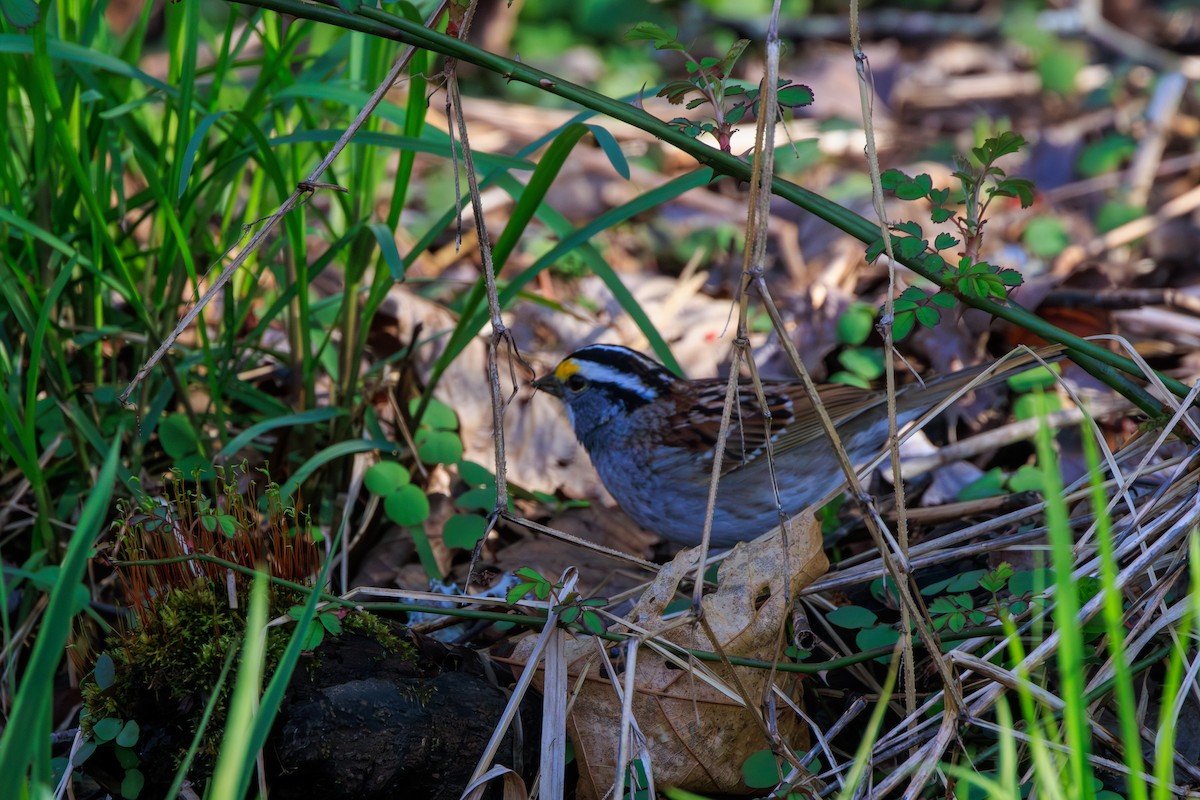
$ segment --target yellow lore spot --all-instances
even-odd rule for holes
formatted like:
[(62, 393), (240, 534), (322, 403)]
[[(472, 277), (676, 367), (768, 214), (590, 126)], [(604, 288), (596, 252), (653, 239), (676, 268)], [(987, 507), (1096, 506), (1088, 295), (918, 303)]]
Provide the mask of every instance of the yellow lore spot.
[(579, 372), (580, 368), (578, 362), (573, 359), (565, 359), (556, 368), (554, 372), (555, 378), (560, 382), (564, 382), (571, 376)]

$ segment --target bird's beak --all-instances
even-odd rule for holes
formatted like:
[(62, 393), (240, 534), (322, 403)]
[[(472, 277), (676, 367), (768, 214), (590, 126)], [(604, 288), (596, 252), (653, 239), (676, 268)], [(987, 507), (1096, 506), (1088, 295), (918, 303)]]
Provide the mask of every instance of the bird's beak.
[(553, 374), (549, 374), (533, 381), (532, 385), (537, 389), (545, 392), (556, 397), (562, 398), (561, 385)]

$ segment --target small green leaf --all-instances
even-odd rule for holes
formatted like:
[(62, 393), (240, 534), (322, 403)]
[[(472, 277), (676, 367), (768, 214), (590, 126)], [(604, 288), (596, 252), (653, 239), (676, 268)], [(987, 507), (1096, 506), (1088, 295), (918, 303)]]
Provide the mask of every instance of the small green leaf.
[(535, 582), (547, 582), (547, 579), (536, 570), (530, 567), (520, 567), (514, 573), (519, 577), (523, 579)]
[[(688, 94), (699, 90), (689, 81), (675, 81), (665, 84), (656, 95), (667, 99), (670, 104), (677, 105), (682, 103)], [(691, 124), (691, 120), (680, 119), (679, 122)]]
[(959, 244), (959, 240), (951, 234), (943, 232), (937, 235), (934, 241), (934, 249), (939, 251), (951, 248)]
[(482, 487), (495, 487), (495, 475), (485, 467), (474, 462), (464, 460), (459, 462), (458, 467), (460, 477), (464, 482), (473, 486)]
[(1029, 208), (1034, 203), (1034, 185), (1031, 180), (1020, 178), (1009, 178), (1000, 182), (990, 190), (990, 194), (1017, 198), (1022, 208)]
[(904, 311), (895, 315), (892, 328), (893, 339), (897, 341), (902, 340), (908, 336), (915, 327), (916, 319), (914, 311)]
[(411, 485), (411, 473), (404, 467), (396, 462), (384, 461), (371, 466), (364, 477), (364, 485), (371, 494), (381, 497), (386, 497), (402, 486)]
[(953, 580), (953, 578), (949, 578), (924, 586), (920, 588), (920, 594), (927, 597), (937, 595), (944, 592)]
[(792, 108), (811, 105), (814, 101), (814, 92), (807, 86), (799, 84), (793, 84), (779, 90), (777, 98), (779, 105)]
[(140, 794), (145, 784), (145, 779), (143, 773), (137, 769), (128, 769), (125, 773), (121, 784), (120, 791), (121, 795), (128, 800), (136, 800)]
[(826, 613), (826, 619), (831, 623), (843, 628), (852, 629), (865, 628), (875, 624), (878, 620), (877, 615), (868, 609), (853, 605), (849, 605), (834, 609)]
[[(423, 427), (435, 430), (452, 431), (457, 430), (459, 425), (457, 415), (448, 405), (435, 398), (431, 398), (423, 416), (418, 423)], [(414, 415), (420, 403), (420, 398), (414, 398), (410, 401), (409, 412)]]
[(896, 231), (909, 234), (914, 237), (920, 238), (924, 233), (919, 223), (910, 220), (908, 221), (902, 221), (897, 223), (893, 226)]
[(534, 588), (535, 582), (524, 582), (514, 586), (507, 591), (505, 597), (506, 601), (509, 605), (513, 605), (520, 600)]
[(335, 636), (340, 635), (343, 631), (343, 627), (341, 621), (336, 613), (330, 612), (320, 614), (317, 618), (322, 627), (329, 633)]
[(1052, 216), (1038, 216), (1029, 221), (1022, 235), (1022, 240), (1031, 253), (1039, 258), (1048, 259), (1056, 257), (1069, 245), (1070, 239), (1065, 223), (1059, 218)]
[(897, 186), (895, 195), (898, 199), (905, 200), (915, 200), (927, 197), (932, 188), (932, 182), (931, 178), (928, 174), (922, 173), (913, 178), (911, 182)]
[(767, 789), (775, 786), (783, 779), (778, 759), (770, 749), (764, 749), (751, 754), (741, 766), (741, 771), (744, 783), (751, 789)]
[(1046, 366), (1039, 366), (1025, 370), (1006, 379), (1008, 386), (1015, 392), (1029, 392), (1036, 388), (1048, 389), (1054, 386), (1060, 369), (1059, 365), (1054, 364)]
[(867, 263), (874, 263), (885, 250), (886, 245), (881, 237), (869, 245), (866, 249), (864, 256)]
[(1020, 286), (1023, 282), (1023, 277), (1021, 273), (1014, 269), (1006, 269), (1000, 270), (996, 273), (999, 280), (1004, 286), (1011, 287)]
[(731, 74), (736, 63), (750, 43), (750, 39), (737, 39), (730, 47), (720, 62), (720, 70), (722, 74), (727, 75)]
[(996, 136), (985, 139), (984, 146), (988, 153), (987, 162), (994, 161), (1003, 156), (1018, 152), (1025, 145), (1026, 141), (1022, 135), (1014, 131), (1003, 131)]
[(913, 259), (920, 255), (925, 251), (927, 244), (925, 240), (914, 237), (904, 237), (894, 244), (894, 250), (901, 259), (908, 260)]
[[(855, 637), (855, 642), (860, 651), (865, 651), (883, 647), (891, 647), (900, 639), (900, 632), (891, 626), (879, 625), (859, 630)], [(890, 655), (877, 657), (876, 661), (886, 663), (890, 661)]]
[(1036, 491), (1041, 491), (1045, 484), (1044, 476), (1039, 467), (1031, 465), (1022, 465), (1009, 480), (1009, 487), (1015, 492)]
[(1063, 45), (1049, 49), (1041, 58), (1036, 66), (1045, 90), (1062, 95), (1071, 95), (1075, 93), (1077, 76), (1087, 63), (1085, 51), (1079, 47)]
[(861, 345), (870, 335), (873, 330), (876, 312), (874, 307), (864, 303), (852, 303), (838, 318), (836, 325), (837, 338), (840, 343), (850, 345)]
[(1005, 487), (1005, 478), (1003, 472), (998, 468), (993, 468), (962, 489), (957, 496), (960, 501), (975, 500), (1004, 495), (1008, 493)]
[(422, 462), (428, 464), (442, 464), (459, 462), (463, 454), (463, 448), (461, 440), (457, 432), (446, 430), (433, 430), (422, 428), (413, 436), (418, 449), (418, 455)]
[(1018, 572), (1011, 577), (1008, 583), (1009, 590), (1013, 595), (1020, 596), (1043, 592), (1055, 582), (1055, 574), (1053, 569), (1047, 568), (1040, 568), (1036, 570)]
[(0, 9), (5, 17), (13, 27), (23, 30), (30, 28), (37, 24), (40, 18), (40, 8), (35, 0), (3, 0), (0, 4)]
[(465, 511), (480, 511), (490, 513), (496, 506), (496, 492), (494, 487), (484, 487), (469, 490), (455, 499), (455, 506)]
[(660, 26), (649, 22), (639, 22), (624, 35), (625, 41), (634, 41), (643, 40), (653, 42), (656, 49), (661, 50), (672, 50), (685, 51), (684, 46), (670, 33)]
[(1003, 562), (993, 570), (986, 572), (980, 579), (979, 583), (981, 588), (995, 595), (1004, 588), (1006, 582), (1014, 573), (1012, 566), (1007, 562)]
[(399, 488), (385, 498), (384, 504), (385, 512), (389, 519), (399, 525), (406, 527), (418, 525), (429, 516), (430, 508), (428, 500), (423, 491), (415, 485), (409, 484)]
[(945, 259), (939, 253), (928, 253), (923, 256), (922, 265), (930, 271), (935, 273), (944, 271), (946, 267)]
[[(879, 378), (883, 373), (885, 365), (882, 351), (877, 348), (845, 348), (838, 356), (839, 363), (849, 371), (870, 381)], [(916, 313), (920, 314), (921, 308)]]
[(315, 650), (323, 641), (325, 637), (325, 628), (315, 620), (312, 619), (307, 630), (303, 649), (307, 651)]
[(940, 319), (940, 315), (936, 308), (929, 306), (918, 307), (914, 312), (917, 320), (922, 326), (930, 328), (935, 327), (938, 323)]
[(1061, 401), (1057, 394), (1050, 393), (1035, 392), (1021, 395), (1014, 403), (1013, 410), (1014, 416), (1019, 420), (1033, 419), (1060, 410), (1062, 406)]
[(905, 173), (897, 169), (889, 169), (881, 173), (880, 177), (882, 188), (886, 191), (894, 192), (898, 186), (911, 183), (912, 179)]
[(486, 521), (482, 516), (473, 515), (453, 515), (446, 522), (443, 529), (443, 540), (448, 547), (472, 550), (483, 535), (486, 529)]
[(933, 304), (945, 309), (951, 309), (955, 307), (957, 300), (952, 294), (944, 291), (940, 291), (933, 295), (930, 299)]
[(585, 630), (594, 635), (599, 635), (605, 632), (604, 620), (600, 615), (593, 611), (585, 610), (582, 615), (582, 623)]
[(109, 717), (101, 720), (95, 723), (92, 729), (93, 738), (98, 742), (103, 743), (113, 740), (121, 731), (123, 727), (123, 721), (117, 718)]
[(133, 720), (129, 720), (125, 724), (115, 738), (115, 743), (120, 746), (131, 748), (136, 744), (140, 735), (140, 729), (137, 722)]
[(867, 390), (871, 389), (871, 383), (864, 378), (849, 371), (840, 370), (835, 372), (829, 376), (828, 380), (832, 383), (838, 383), (855, 387)]
[(238, 524), (236, 518), (227, 514), (218, 514), (216, 517), (222, 533), (227, 537), (231, 538), (238, 532)]
[(113, 753), (119, 765), (124, 769), (132, 769), (137, 767), (140, 762), (136, 752), (127, 747), (113, 745)]
[(158, 430), (159, 439), (164, 451), (173, 459), (178, 461), (198, 452), (199, 446), (197, 435), (188, 416), (181, 414), (174, 414), (163, 418), (159, 425)]
[(106, 690), (112, 687), (115, 677), (115, 664), (111, 656), (106, 652), (102, 652), (97, 659), (92, 675), (98, 687), (102, 690)]
[(1084, 177), (1094, 177), (1117, 170), (1122, 164), (1136, 152), (1137, 146), (1132, 138), (1122, 135), (1110, 134), (1095, 142), (1084, 147), (1077, 163), (1077, 170)]
[(980, 569), (976, 570), (971, 570), (957, 575), (951, 579), (946, 589), (951, 592), (969, 592), (979, 587), (981, 578), (985, 575), (986, 570)]
[(1098, 233), (1107, 233), (1120, 226), (1139, 218), (1145, 214), (1145, 209), (1140, 207), (1130, 205), (1119, 200), (1109, 200), (1102, 205), (1096, 214), (1095, 225)]

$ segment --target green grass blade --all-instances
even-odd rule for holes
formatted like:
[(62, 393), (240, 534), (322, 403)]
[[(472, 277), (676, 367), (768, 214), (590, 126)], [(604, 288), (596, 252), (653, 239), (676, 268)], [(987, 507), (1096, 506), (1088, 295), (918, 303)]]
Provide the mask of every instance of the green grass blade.
[(1062, 478), (1054, 448), (1053, 433), (1045, 422), (1043, 414), (1035, 440), (1046, 508), (1046, 522), (1055, 574), (1054, 614), (1055, 626), (1060, 636), (1057, 657), (1060, 694), (1065, 704), (1063, 713), (1068, 754), (1068, 772), (1066, 786), (1075, 793), (1087, 792), (1092, 786), (1093, 773), (1088, 756), (1090, 752), (1090, 736), (1084, 689), (1083, 639), (1078, 617), (1080, 606), (1079, 593), (1072, 576), (1074, 566), (1073, 539), (1068, 511), (1063, 496)]
[(1107, 497), (1104, 489), (1099, 450), (1093, 435), (1097, 428), (1091, 423), (1081, 427), (1083, 449), (1090, 476), (1091, 500), (1096, 520), (1096, 537), (1100, 558), (1100, 577), (1103, 596), (1102, 612), (1108, 638), (1108, 655), (1114, 670), (1114, 683), (1121, 740), (1124, 747), (1123, 758), (1130, 771), (1126, 776), (1127, 800), (1147, 800), (1148, 796), (1142, 752), (1139, 716), (1132, 675), (1126, 654), (1123, 600), (1125, 595), (1117, 584), (1118, 567), (1113, 539), (1111, 518), (1107, 508)]
[[(52, 39), (48, 44), (47, 53), (51, 59), (79, 64), (91, 70), (109, 72), (117, 76), (140, 81), (148, 87), (169, 96), (178, 95), (178, 90), (169, 84), (155, 78), (120, 59), (77, 44)], [(0, 54), (33, 55), (35, 50), (32, 36), (16, 34), (0, 34)]]
[(843, 790), (838, 795), (839, 800), (846, 800), (858, 796), (858, 790), (868, 767), (872, 763), (871, 754), (889, 704), (898, 674), (900, 662), (898, 647), (893, 653), (885, 681), (873, 710), (862, 739), (857, 750), (850, 770), (846, 777)]
[(176, 195), (177, 199), (182, 198), (186, 192), (197, 153), (200, 147), (205, 141), (210, 129), (219, 119), (228, 112), (220, 111), (205, 116), (197, 124), (183, 153)]
[[(1171, 648), (1162, 685), (1158, 725), (1159, 731), (1154, 742), (1154, 775), (1156, 779), (1152, 797), (1156, 800), (1167, 800), (1175, 796), (1169, 789), (1174, 773), (1176, 752), (1175, 743), (1179, 730), (1179, 722), (1175, 710), (1183, 684), (1185, 664), (1190, 655), (1185, 646), (1176, 645)], [(1183, 643), (1192, 641), (1200, 615), (1200, 532), (1193, 530), (1188, 539), (1191, 609), (1183, 615), (1176, 633), (1176, 642)]]
[(208, 794), (212, 798), (243, 798), (250, 782), (259, 748), (253, 746), (251, 732), (255, 719), (264, 714), (259, 699), (265, 663), (269, 577), (261, 570), (252, 582), (241, 654), (227, 717), (226, 727)]
[(498, 275), (526, 228), (543, 202), (546, 195), (574, 147), (588, 131), (588, 127), (578, 123), (568, 126), (557, 136), (542, 156), (524, 188), (517, 197), (509, 221), (495, 243), (492, 254), (495, 270)]
[(617, 141), (610, 131), (600, 125), (590, 124), (586, 127), (591, 131), (598, 144), (609, 160), (617, 174), (628, 181), (632, 177), (629, 165)]
[(284, 427), (308, 425), (327, 421), (346, 415), (346, 410), (324, 407), (278, 417), (269, 418), (248, 427), (228, 442), (213, 457), (214, 463), (236, 457), (240, 450), (262, 435), (272, 430)]
[(395, 455), (399, 453), (396, 443), (388, 441), (363, 439), (345, 441), (326, 447), (307, 460), (280, 488), (281, 499), (289, 499), (300, 484), (321, 467), (339, 458), (361, 452), (379, 451)]
[(84, 506), (61, 563), (57, 581), (51, 591), (46, 611), (4, 730), (0, 737), (0, 797), (13, 798), (23, 797), (30, 775), (43, 778), (49, 773), (49, 764), (33, 763), (39, 744), (47, 741), (53, 726), (49, 716), (54, 679), (71, 627), (71, 619), (79, 612), (78, 593), (94, 543), (103, 529), (107, 517), (119, 459), (121, 435), (117, 435), (109, 449), (96, 483)]

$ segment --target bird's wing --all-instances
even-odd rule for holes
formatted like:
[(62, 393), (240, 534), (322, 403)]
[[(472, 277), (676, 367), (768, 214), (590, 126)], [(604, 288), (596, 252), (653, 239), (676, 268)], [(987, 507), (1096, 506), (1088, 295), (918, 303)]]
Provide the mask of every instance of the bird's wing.
[[(803, 388), (798, 382), (763, 381), (763, 389), (769, 416), (764, 414), (751, 384), (740, 383), (730, 417), (730, 430), (725, 449), (723, 473), (734, 471), (766, 455), (768, 440), (775, 457), (823, 437), (821, 425)], [(711, 453), (717, 442), (727, 387), (726, 380), (693, 381), (693, 390), (686, 403), (680, 403), (670, 419), (671, 427), (684, 444)], [(835, 425), (879, 401), (879, 393), (839, 384), (820, 386), (822, 402)]]

